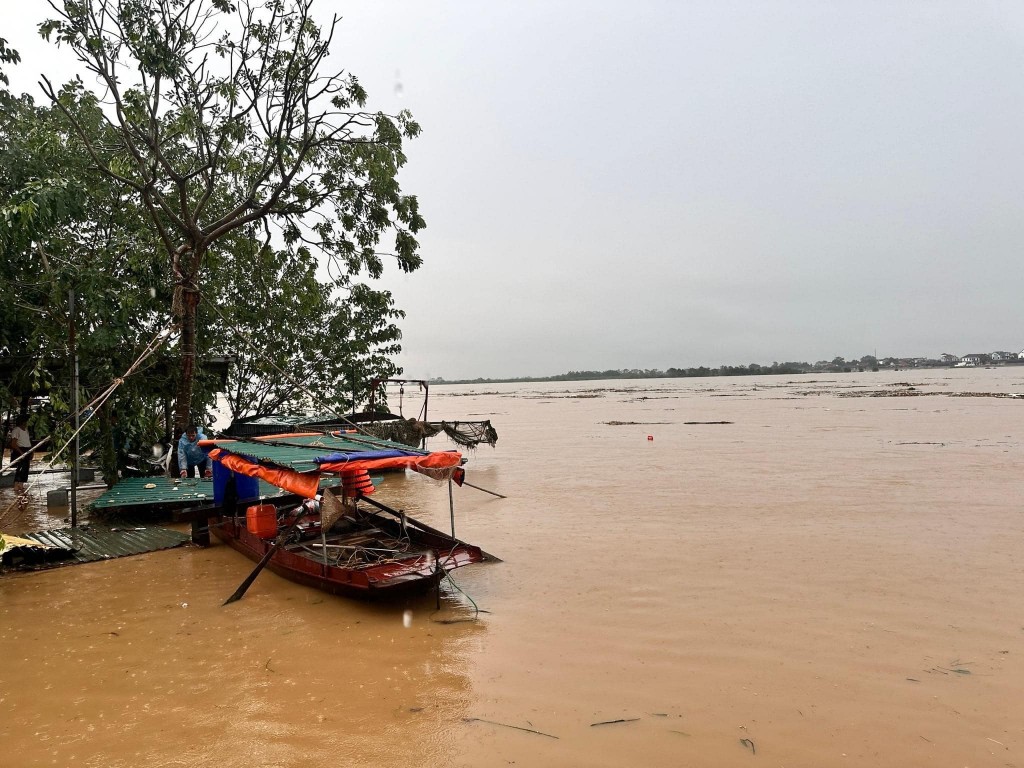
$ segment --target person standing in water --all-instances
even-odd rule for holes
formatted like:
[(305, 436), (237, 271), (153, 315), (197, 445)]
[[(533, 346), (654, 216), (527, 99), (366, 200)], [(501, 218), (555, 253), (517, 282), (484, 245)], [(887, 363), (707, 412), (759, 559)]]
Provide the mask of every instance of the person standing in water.
[(27, 429), (28, 417), (23, 414), (17, 418), (15, 427), (10, 431), (9, 443), (11, 458), (11, 464), (15, 466), (15, 491), (20, 494), (25, 492), (32, 455), (31, 449), (32, 445), (31, 438)]

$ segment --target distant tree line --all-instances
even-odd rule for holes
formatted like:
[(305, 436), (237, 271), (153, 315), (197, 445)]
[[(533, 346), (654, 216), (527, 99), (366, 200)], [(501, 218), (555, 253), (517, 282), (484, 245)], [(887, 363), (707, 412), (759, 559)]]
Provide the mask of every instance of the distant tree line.
[[(704, 366), (684, 368), (671, 367), (666, 370), (654, 369), (621, 369), (574, 371), (546, 377), (484, 378), (457, 380), (446, 380), (440, 377), (431, 379), (431, 383), (499, 383), (630, 379), (715, 377), (721, 376), (772, 375), (789, 375), (811, 373), (835, 373), (859, 371), (877, 371), (883, 368), (898, 370), (908, 368), (948, 367), (951, 363), (945, 360), (922, 358), (900, 358), (888, 357), (879, 359), (872, 355), (865, 355), (859, 358), (845, 359), (841, 356), (813, 363), (792, 361), (782, 362), (773, 362), (769, 365), (754, 363), (739, 366), (721, 365), (717, 367)], [(1009, 363), (1023, 362), (1013, 358)]]
[(494, 379), (484, 378), (457, 380), (447, 380), (441, 377), (432, 378), (430, 383), (490, 383), (599, 380), (671, 378), (784, 374), (797, 374), (809, 372), (814, 369), (811, 364), (798, 362), (774, 362), (770, 365), (762, 365), (754, 363), (744, 366), (734, 366), (724, 365), (713, 368), (705, 366), (687, 368), (651, 369), (618, 369), (570, 371), (566, 373), (543, 377), (519, 377)]

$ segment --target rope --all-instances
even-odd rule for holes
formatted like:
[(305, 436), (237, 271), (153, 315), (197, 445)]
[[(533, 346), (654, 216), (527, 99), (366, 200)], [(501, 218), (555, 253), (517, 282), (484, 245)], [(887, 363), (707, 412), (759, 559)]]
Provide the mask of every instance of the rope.
[[(126, 378), (137, 372), (142, 363), (162, 346), (170, 336), (173, 326), (168, 326), (157, 333), (146, 346), (143, 351), (121, 376), (115, 378), (107, 388), (85, 405), (80, 408), (77, 414), (70, 414), (59, 422), (57, 426), (70, 422), (75, 415), (80, 417), (88, 412), (85, 419), (62, 446), (49, 454), (49, 459), (44, 469), (51, 469), (58, 458), (74, 440), (111, 396), (124, 382)], [(49, 435), (37, 443), (27, 452), (10, 463), (0, 474), (4, 473), (23, 459), (28, 460), (28, 456), (51, 440)], [(16, 498), (0, 515), (0, 521), (4, 520), (8, 514), (18, 503)], [(33, 480), (26, 486), (26, 492), (32, 489), (39, 480)]]
[(447, 581), (473, 605), (474, 613), (471, 618), (449, 619), (437, 620), (433, 618), (440, 610), (435, 610), (429, 616), (429, 620), (435, 623), (446, 624), (451, 624), (467, 622), (474, 622), (478, 620), (480, 609), (472, 597), (455, 582), (450, 571), (445, 571), (442, 578)]

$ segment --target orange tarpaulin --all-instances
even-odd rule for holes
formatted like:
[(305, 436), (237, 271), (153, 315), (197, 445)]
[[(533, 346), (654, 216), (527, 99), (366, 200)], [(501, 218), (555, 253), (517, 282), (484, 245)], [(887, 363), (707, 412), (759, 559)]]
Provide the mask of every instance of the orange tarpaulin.
[(290, 492), (310, 499), (317, 495), (320, 476), (318, 472), (301, 473), (290, 469), (269, 467), (253, 462), (240, 455), (234, 454), (220, 448), (214, 448), (209, 451), (210, 458), (218, 461), (227, 468), (246, 476), (259, 478)]
[(209, 456), (227, 468), (246, 476), (259, 478), (290, 492), (308, 498), (316, 497), (321, 473), (346, 474), (379, 470), (408, 468), (438, 480), (447, 480), (459, 474), (462, 457), (459, 452), (438, 452), (420, 455), (349, 460), (321, 464), (321, 472), (302, 473), (294, 470), (267, 466), (254, 462), (247, 458), (215, 446), (209, 452)]
[(462, 455), (457, 452), (436, 452), (421, 456), (405, 456), (370, 459), (359, 459), (321, 464), (321, 471), (337, 473), (361, 470), (365, 471), (408, 468), (437, 479), (449, 479), (461, 463)]

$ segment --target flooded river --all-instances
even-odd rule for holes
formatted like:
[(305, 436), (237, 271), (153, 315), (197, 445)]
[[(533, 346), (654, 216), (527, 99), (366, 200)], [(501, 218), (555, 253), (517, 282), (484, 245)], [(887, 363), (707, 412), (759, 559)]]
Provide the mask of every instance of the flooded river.
[[(469, 488), (455, 489), (457, 534), (505, 560), (456, 570), (459, 592), (388, 605), (369, 605), (321, 594), (264, 572), (240, 602), (220, 607), (254, 566), (227, 546), (193, 547), (0, 579), (0, 765), (15, 766), (455, 766), (1000, 766), (1024, 766), (1024, 519), (1021, 508), (1023, 398), (1024, 368), (797, 376), (433, 387), (431, 417), (493, 420), (501, 439), (469, 456), (467, 481), (509, 496), (503, 500)], [(448, 527), (448, 489), (419, 476), (389, 476), (377, 496), (442, 529)], [(30, 505), (8, 516), (8, 533), (53, 526), (41, 487)]]

